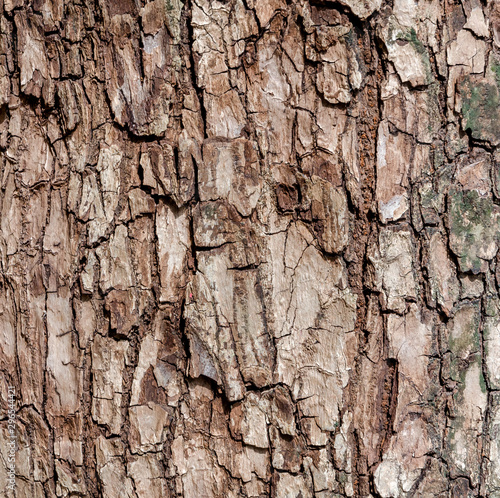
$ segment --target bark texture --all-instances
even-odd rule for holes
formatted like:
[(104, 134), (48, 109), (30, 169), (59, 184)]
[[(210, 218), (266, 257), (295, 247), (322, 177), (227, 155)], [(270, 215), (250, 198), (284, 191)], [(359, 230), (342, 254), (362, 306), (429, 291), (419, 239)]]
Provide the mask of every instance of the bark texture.
[(0, 0), (0, 409), (0, 482), (7, 482), (7, 385), (18, 387), (17, 497), (198, 497), (500, 497), (500, 5), (493, 0), (219, 0)]

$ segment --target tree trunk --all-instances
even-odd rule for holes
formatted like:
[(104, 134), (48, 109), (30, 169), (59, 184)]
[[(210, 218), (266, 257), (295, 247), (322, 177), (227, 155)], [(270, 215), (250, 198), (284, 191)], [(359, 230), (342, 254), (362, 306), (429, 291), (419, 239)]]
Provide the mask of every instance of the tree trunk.
[[(500, 5), (494, 0), (219, 0), (32, 0), (0, 0), (1, 291), (0, 296), (0, 480), (3, 496), (34, 497), (358, 497), (500, 497)], [(8, 458), (11, 439), (16, 441), (15, 486), (10, 486)], [(15, 435), (9, 431), (9, 398), (16, 391)]]

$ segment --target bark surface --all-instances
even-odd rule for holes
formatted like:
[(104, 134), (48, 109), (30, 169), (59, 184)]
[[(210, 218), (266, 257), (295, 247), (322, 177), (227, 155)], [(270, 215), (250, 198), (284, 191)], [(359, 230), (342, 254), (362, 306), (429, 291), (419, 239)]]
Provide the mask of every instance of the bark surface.
[(18, 497), (200, 498), (219, 497), (500, 497), (500, 4), (477, 0), (219, 0), (0, 0), (0, 484), (8, 481), (8, 385), (17, 387), (16, 492), (0, 491)]

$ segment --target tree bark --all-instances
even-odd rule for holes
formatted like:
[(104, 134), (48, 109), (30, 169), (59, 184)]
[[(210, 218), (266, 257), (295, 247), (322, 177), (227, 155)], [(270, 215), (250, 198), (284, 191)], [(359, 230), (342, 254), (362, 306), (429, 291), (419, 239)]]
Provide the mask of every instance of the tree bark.
[[(493, 0), (183, 0), (32, 0), (0, 0), (0, 264), (0, 480), (3, 496), (34, 497), (366, 497), (500, 497), (500, 6)], [(16, 489), (9, 489), (9, 395), (16, 390)]]

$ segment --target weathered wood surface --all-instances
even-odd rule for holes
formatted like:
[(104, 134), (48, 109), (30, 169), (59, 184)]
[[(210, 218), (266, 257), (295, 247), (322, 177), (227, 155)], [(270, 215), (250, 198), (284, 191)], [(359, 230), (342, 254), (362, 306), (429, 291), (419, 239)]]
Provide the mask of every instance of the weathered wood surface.
[(298, 0), (135, 0), (0, 0), (0, 384), (0, 483), (6, 482), (7, 385), (18, 387), (17, 497), (303, 497), (500, 497), (500, 15), (500, 4), (494, 0), (342, 0), (337, 2)]

